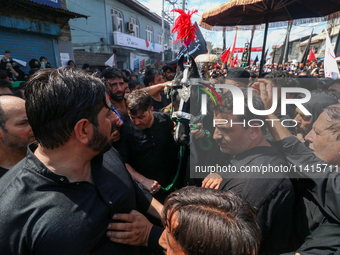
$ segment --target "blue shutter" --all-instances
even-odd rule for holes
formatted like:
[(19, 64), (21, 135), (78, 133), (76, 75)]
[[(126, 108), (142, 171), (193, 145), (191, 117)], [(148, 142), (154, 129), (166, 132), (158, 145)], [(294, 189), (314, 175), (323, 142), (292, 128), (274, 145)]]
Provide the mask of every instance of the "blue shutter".
[(6, 50), (9, 50), (11, 53), (11, 58), (16, 58), (23, 61), (27, 62), (27, 66), (19, 68), (24, 71), (27, 75), (30, 69), (28, 62), (33, 58), (38, 60), (42, 56), (46, 57), (48, 62), (50, 63), (52, 67), (56, 67), (56, 63), (54, 51), (53, 38), (31, 33), (26, 32), (21, 30), (12, 30), (0, 29), (0, 55), (4, 55)]

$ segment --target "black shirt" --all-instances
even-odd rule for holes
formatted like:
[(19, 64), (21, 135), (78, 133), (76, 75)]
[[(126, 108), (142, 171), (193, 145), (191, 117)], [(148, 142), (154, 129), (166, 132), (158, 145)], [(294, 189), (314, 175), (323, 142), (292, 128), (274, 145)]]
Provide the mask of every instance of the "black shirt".
[[(236, 173), (242, 178), (224, 178), (220, 185), (220, 189), (225, 190), (231, 190), (239, 194), (253, 206), (257, 208), (257, 220), (261, 229), (262, 239), (259, 254), (276, 254), (288, 251), (289, 236), (291, 231), (293, 207), (294, 203), (294, 191), (291, 182), (288, 178), (285, 173), (275, 173), (270, 176), (272, 178), (266, 178), (260, 173), (245, 173), (240, 176), (240, 173)], [(259, 146), (251, 149), (235, 156), (230, 160), (230, 164), (239, 170), (241, 167), (250, 166), (270, 165), (273, 166), (287, 165), (285, 158), (275, 147), (263, 146)]]
[(58, 255), (63, 254), (67, 255), (104, 254), (139, 254), (138, 247), (117, 244), (110, 241), (106, 234), (108, 224), (113, 221), (112, 216), (116, 213), (128, 213), (134, 208), (144, 213), (151, 203), (136, 186), (135, 182), (131, 178), (124, 165), (118, 158), (114, 149), (109, 150), (104, 156), (98, 156), (92, 159), (91, 164), (94, 186), (88, 182), (70, 183), (66, 177), (55, 174), (36, 158), (31, 149), (33, 145), (28, 148), (27, 156), (0, 179), (0, 229), (0, 254), (13, 254)]
[(118, 145), (118, 152), (122, 155), (124, 162), (130, 164), (134, 169), (136, 171), (146, 177), (146, 178), (156, 180), (164, 187), (168, 186), (172, 181), (177, 171), (178, 163), (178, 146), (175, 144), (172, 133), (173, 129), (173, 123), (168, 114), (154, 112), (154, 122), (151, 127), (141, 130), (130, 120), (126, 121), (121, 128), (121, 138)]
[[(304, 242), (301, 247), (296, 251), (302, 254), (319, 254), (323, 255), (328, 254), (340, 254), (340, 186), (339, 171), (337, 166), (330, 166), (324, 161), (315, 156), (313, 152), (302, 144), (296, 137), (292, 136), (276, 143), (280, 146), (288, 161), (297, 166), (298, 171), (291, 171), (290, 176), (294, 178), (300, 178), (296, 180), (296, 185), (299, 197), (297, 197), (299, 203), (294, 217), (297, 223), (295, 232), (296, 236), (295, 238)], [(300, 165), (302, 169), (310, 169), (300, 171)], [(327, 168), (323, 171), (326, 164)]]
[(160, 94), (161, 98), (161, 102), (157, 101), (156, 100), (152, 98), (152, 106), (154, 107), (154, 111), (157, 112), (158, 112), (170, 104), (170, 101), (165, 94), (161, 93)]
[(6, 169), (2, 167), (0, 167), (0, 178), (6, 173), (8, 173), (6, 172), (10, 169)]

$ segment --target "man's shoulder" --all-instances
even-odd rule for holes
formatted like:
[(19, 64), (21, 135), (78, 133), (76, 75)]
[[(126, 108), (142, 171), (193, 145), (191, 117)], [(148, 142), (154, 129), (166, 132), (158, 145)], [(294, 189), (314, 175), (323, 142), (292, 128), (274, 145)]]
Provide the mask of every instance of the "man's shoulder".
[(171, 121), (170, 116), (168, 113), (154, 112), (153, 112), (155, 120), (156, 120), (160, 122)]
[[(19, 162), (12, 168), (7, 171), (5, 175), (3, 175), (0, 179), (0, 197), (6, 189), (8, 189), (13, 182), (17, 179), (18, 181), (21, 177), (20, 174), (23, 170), (25, 167), (26, 158), (25, 158)], [(22, 183), (25, 184), (26, 182)]]

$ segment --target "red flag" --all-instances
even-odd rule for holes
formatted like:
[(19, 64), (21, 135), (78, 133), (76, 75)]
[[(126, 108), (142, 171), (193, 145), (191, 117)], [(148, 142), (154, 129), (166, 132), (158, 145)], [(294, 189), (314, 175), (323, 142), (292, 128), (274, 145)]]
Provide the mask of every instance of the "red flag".
[(227, 62), (229, 58), (230, 52), (230, 47), (228, 47), (228, 49), (222, 54), (220, 58), (221, 58), (222, 62), (223, 63)]
[(312, 61), (312, 60), (316, 59), (315, 55), (311, 47), (310, 54), (308, 59), (311, 63)]
[(234, 62), (234, 66), (236, 66), (237, 68), (238, 64), (238, 56), (237, 52), (235, 58)]
[(235, 49), (237, 34), (237, 30), (236, 30), (234, 42), (232, 50), (230, 56), (231, 54), (230, 59), (230, 65), (232, 69), (234, 66), (234, 57)]

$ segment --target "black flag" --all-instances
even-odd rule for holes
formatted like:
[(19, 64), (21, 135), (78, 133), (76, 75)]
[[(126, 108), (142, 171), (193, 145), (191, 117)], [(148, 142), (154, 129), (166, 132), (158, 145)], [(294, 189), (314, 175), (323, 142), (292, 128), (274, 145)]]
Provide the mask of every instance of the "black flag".
[(255, 31), (255, 26), (254, 24), (251, 34), (251, 38), (249, 46), (249, 56), (248, 61), (246, 65), (248, 66), (250, 65), (251, 53), (253, 39)]
[[(189, 55), (193, 57), (194, 58), (196, 58), (198, 55), (207, 53), (207, 49), (206, 42), (201, 32), (197, 23), (196, 21), (195, 24), (195, 25), (198, 29), (196, 33), (197, 39), (189, 45)], [(165, 64), (175, 66), (181, 57), (182, 56), (184, 55), (186, 58), (187, 52), (187, 48), (183, 46), (179, 49), (179, 53), (176, 58)]]
[(256, 66), (256, 63), (259, 61), (258, 56), (259, 55), (257, 55), (254, 61), (254, 65)]
[(313, 29), (312, 32), (309, 38), (308, 42), (306, 46), (301, 60), (300, 63), (303, 63), (305, 66), (306, 61), (307, 61), (310, 49), (310, 46), (313, 33)]

